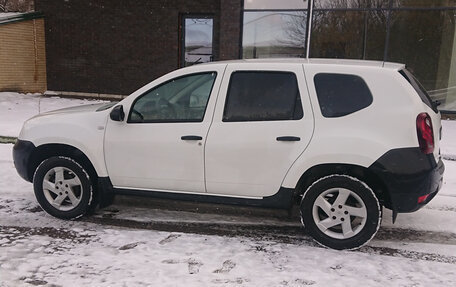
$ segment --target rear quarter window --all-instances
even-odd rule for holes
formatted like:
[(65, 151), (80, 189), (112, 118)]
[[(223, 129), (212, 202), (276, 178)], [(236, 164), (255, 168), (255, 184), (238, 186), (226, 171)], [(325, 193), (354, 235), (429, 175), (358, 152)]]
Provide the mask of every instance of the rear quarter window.
[(322, 115), (328, 118), (340, 117), (348, 115), (363, 109), (371, 105), (373, 101), (373, 97), (365, 81), (360, 76), (348, 74), (324, 73), (319, 73), (314, 76), (314, 83)]

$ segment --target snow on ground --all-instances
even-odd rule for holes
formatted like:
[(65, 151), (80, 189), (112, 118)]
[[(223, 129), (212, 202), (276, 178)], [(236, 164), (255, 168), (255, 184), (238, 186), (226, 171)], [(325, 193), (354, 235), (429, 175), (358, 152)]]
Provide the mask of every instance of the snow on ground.
[(3, 20), (7, 18), (11, 18), (22, 14), (24, 13), (14, 12), (0, 12), (0, 20)]
[(53, 110), (79, 105), (99, 103), (104, 101), (97, 100), (75, 99), (44, 96), (37, 94), (23, 94), (7, 92), (0, 92), (0, 136), (10, 136), (17, 137), (22, 127), (23, 122), (37, 114)]
[[(64, 221), (53, 218), (40, 209), (34, 197), (32, 185), (19, 177), (14, 169), (11, 144), (0, 144), (0, 287), (13, 286), (257, 286), (369, 286), (456, 286), (456, 161), (445, 160), (446, 170), (444, 185), (441, 191), (429, 205), (415, 213), (399, 215), (396, 224), (391, 224), (391, 212), (385, 211), (382, 226), (373, 241), (358, 251), (337, 251), (321, 248), (310, 239), (295, 220), (258, 215), (226, 214), (220, 212), (198, 212), (198, 206), (193, 210), (176, 210), (170, 207), (137, 207), (120, 203), (98, 212), (95, 216), (75, 221)], [(38, 98), (0, 92), (0, 135), (17, 135), (23, 121), (37, 113)], [(456, 154), (456, 122), (443, 121), (442, 155)], [(45, 110), (86, 103), (89, 101), (52, 98), (46, 98)]]
[(456, 120), (442, 120), (442, 129), (441, 152), (446, 158), (450, 158), (454, 160), (456, 160), (456, 131)]

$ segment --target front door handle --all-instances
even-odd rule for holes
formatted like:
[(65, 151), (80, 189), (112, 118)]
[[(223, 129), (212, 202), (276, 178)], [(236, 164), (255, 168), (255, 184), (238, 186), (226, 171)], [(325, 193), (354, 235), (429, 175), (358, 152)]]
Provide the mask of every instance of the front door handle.
[(282, 137), (277, 137), (276, 140), (279, 141), (300, 141), (300, 137), (292, 136), (280, 136)]
[(183, 136), (182, 135), (181, 140), (202, 140), (202, 137), (200, 136), (190, 135), (186, 135), (188, 136)]

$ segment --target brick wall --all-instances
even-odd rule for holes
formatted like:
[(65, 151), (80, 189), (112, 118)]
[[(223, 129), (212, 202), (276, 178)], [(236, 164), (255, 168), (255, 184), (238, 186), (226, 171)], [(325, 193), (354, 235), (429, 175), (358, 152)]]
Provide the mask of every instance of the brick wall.
[(242, 1), (238, 0), (220, 0), (220, 12), (221, 10), (220, 19), (220, 45), (219, 58), (220, 60), (239, 59), (240, 57), (240, 41), (242, 25), (241, 24), (242, 19), (241, 15), (242, 11), (241, 12)]
[(214, 59), (228, 59), (239, 58), (240, 0), (203, 0), (197, 1), (175, 0), (171, 1), (143, 0), (130, 1), (94, 0), (65, 1), (61, 0), (35, 0), (35, 10), (45, 14), (48, 90), (118, 94), (128, 94), (145, 84), (179, 66), (180, 16), (185, 13), (206, 14), (214, 14)]
[(46, 91), (46, 64), (44, 28), (44, 19), (33, 19), (10, 23), (4, 23), (0, 25), (0, 91), (35, 92), (42, 92)]

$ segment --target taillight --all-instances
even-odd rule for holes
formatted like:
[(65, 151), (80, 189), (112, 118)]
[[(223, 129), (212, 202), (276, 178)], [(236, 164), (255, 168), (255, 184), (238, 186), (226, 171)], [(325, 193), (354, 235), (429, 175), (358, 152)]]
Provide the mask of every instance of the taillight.
[(420, 113), (417, 117), (416, 121), (418, 140), (420, 148), (423, 153), (428, 154), (433, 153), (434, 149), (434, 139), (432, 123), (430, 116), (426, 113)]

